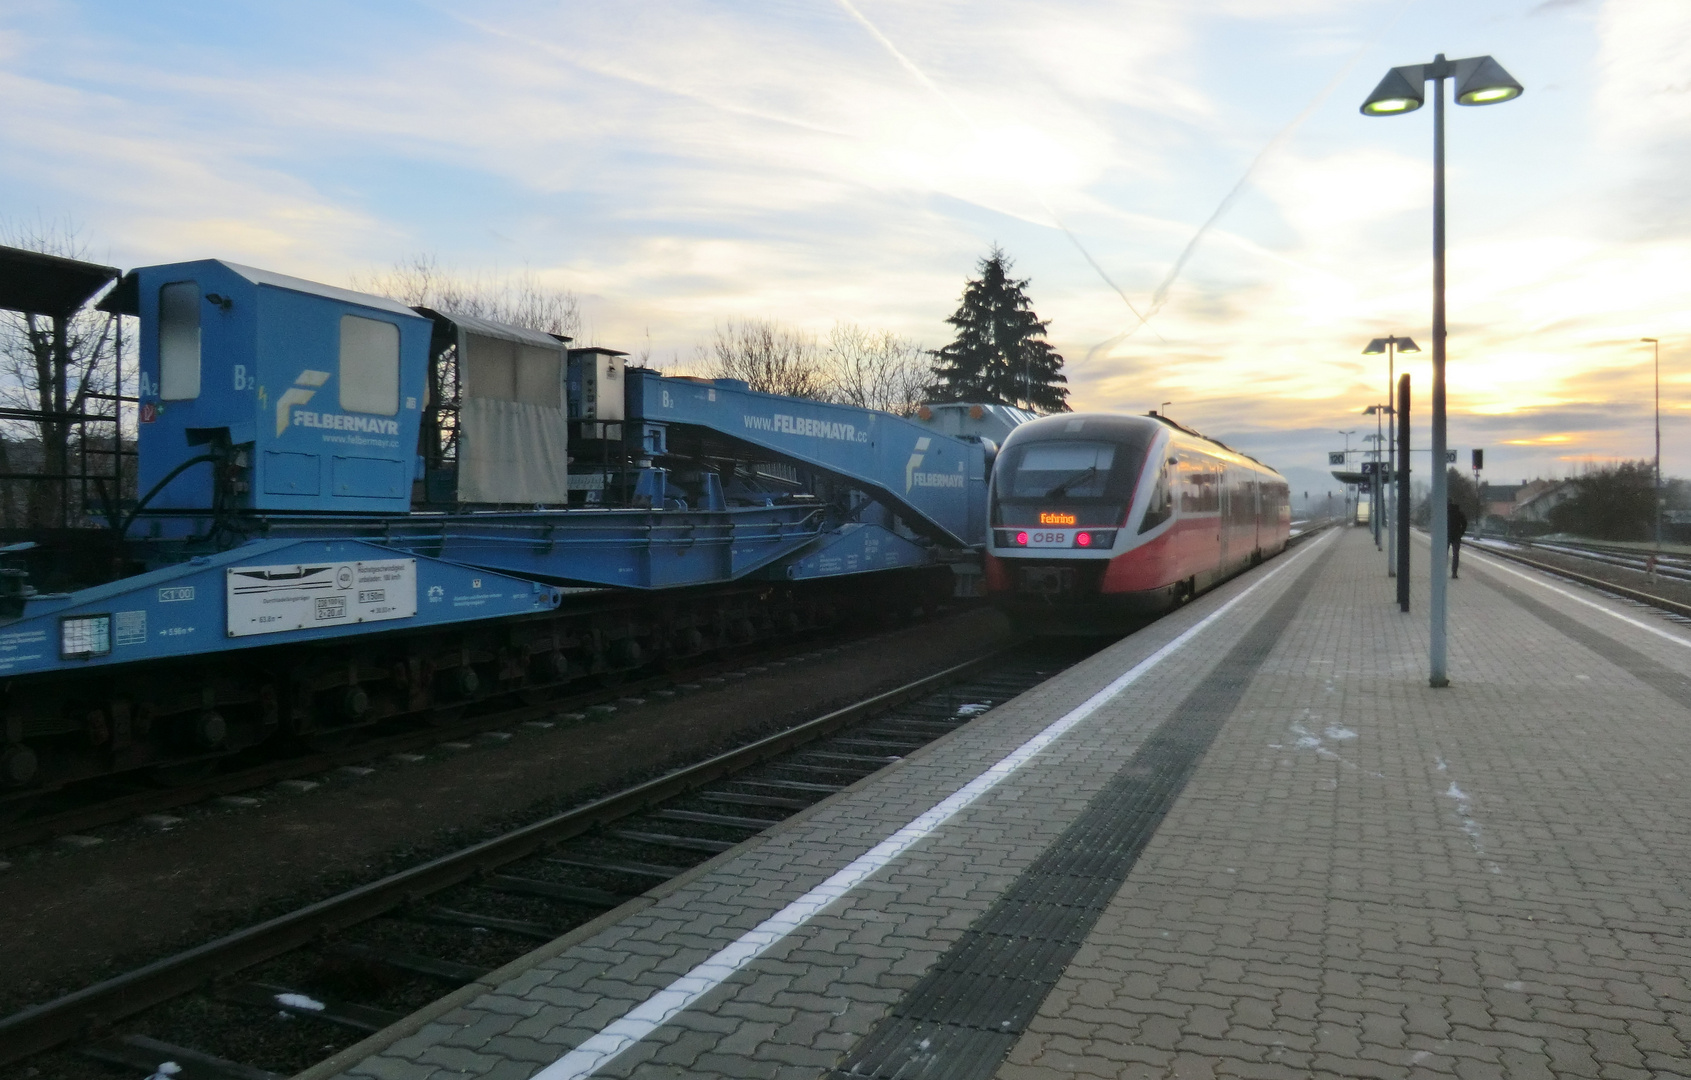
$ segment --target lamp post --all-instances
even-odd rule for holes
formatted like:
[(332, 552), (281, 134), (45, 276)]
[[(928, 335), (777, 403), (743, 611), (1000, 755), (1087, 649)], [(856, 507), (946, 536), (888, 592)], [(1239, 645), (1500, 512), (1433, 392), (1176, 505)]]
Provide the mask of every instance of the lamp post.
[[(1421, 350), (1411, 338), (1393, 335), (1383, 338), (1372, 339), (1363, 351), (1363, 355), (1378, 355), (1383, 352), (1388, 356), (1388, 368), (1387, 401), (1391, 401), (1396, 390), (1395, 377), (1395, 352), (1417, 353)], [(1388, 432), (1391, 500), (1394, 506), (1400, 471), (1396, 463), (1397, 455), (1396, 426), (1388, 424)], [(1388, 531), (1388, 577), (1397, 576), (1397, 559), (1395, 553), (1397, 542), (1397, 530), (1393, 528)], [(1394, 409), (1388, 404), (1387, 411), (1396, 413)]]
[(1366, 116), (1387, 116), (1411, 112), (1423, 106), (1427, 80), (1434, 83), (1433, 283), (1434, 293), (1433, 318), (1432, 454), (1433, 464), (1431, 539), (1435, 571), (1430, 576), (1430, 619), (1429, 684), (1434, 687), (1448, 687), (1446, 627), (1448, 578), (1442, 572), (1448, 549), (1448, 484), (1444, 461), (1446, 445), (1446, 400), (1445, 377), (1446, 343), (1445, 290), (1444, 80), (1454, 78), (1456, 104), (1470, 106), (1500, 103), (1520, 96), (1523, 88), (1489, 55), (1449, 62), (1441, 52), (1431, 63), (1393, 67), (1365, 101), (1359, 110)]
[(1655, 542), (1658, 566), (1660, 561), (1662, 542), (1662, 507), (1663, 501), (1660, 460), (1661, 454), (1659, 369), (1659, 339), (1652, 337), (1640, 338), (1643, 343), (1652, 343), (1654, 351), (1655, 417), (1654, 496), (1655, 504)]
[[(1345, 449), (1344, 451), (1347, 470), (1350, 451), (1349, 443), (1351, 435), (1355, 434), (1357, 429), (1352, 429), (1348, 430), (1340, 430), (1337, 432), (1345, 437)], [(1347, 485), (1347, 489), (1346, 500), (1348, 505), (1349, 496), (1348, 489), (1351, 485)], [(1354, 515), (1349, 516), (1354, 517)]]
[[(1383, 482), (1380, 478), (1380, 445), (1385, 442), (1385, 435), (1377, 432), (1363, 436), (1364, 443), (1373, 443), (1373, 454), (1375, 461), (1373, 476), (1368, 484), (1368, 526), (1375, 536), (1375, 552), (1379, 549), (1383, 539), (1380, 535), (1380, 515), (1384, 514), (1380, 506), (1380, 486)], [(1381, 406), (1367, 406), (1362, 416), (1375, 416), (1375, 428), (1379, 427), (1378, 410)]]

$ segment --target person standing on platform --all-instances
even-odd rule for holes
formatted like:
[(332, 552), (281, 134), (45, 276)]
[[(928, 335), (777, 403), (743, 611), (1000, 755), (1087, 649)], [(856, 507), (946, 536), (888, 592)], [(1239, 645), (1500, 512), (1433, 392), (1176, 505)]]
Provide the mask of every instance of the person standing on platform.
[(1465, 515), (1455, 501), (1449, 501), (1447, 507), (1448, 530), (1451, 553), (1451, 578), (1458, 578), (1461, 543), (1467, 529), (1468, 523)]

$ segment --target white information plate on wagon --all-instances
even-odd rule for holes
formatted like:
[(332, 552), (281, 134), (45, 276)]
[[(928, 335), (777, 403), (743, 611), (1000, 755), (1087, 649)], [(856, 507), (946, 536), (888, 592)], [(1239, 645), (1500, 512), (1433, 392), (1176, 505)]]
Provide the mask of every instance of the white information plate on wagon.
[(1070, 547), (1073, 534), (1073, 530), (1030, 529), (1026, 530), (1028, 538), (1026, 546), (1035, 548)]
[(321, 562), (305, 564), (236, 567), (226, 570), (227, 633), (234, 637), (407, 618), (417, 612), (416, 559), (398, 559), (368, 562)]

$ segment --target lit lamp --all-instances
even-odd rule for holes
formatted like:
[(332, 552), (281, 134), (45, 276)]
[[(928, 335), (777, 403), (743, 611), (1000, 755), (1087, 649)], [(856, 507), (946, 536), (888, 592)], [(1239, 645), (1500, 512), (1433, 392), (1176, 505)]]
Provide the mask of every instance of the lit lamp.
[(1489, 56), (1450, 61), (1439, 53), (1431, 64), (1393, 67), (1360, 107), (1366, 116), (1390, 116), (1414, 111), (1423, 105), (1427, 80), (1434, 81), (1434, 204), (1433, 213), (1434, 295), (1433, 319), (1432, 458), (1433, 462), (1431, 540), (1435, 570), (1430, 576), (1430, 617), (1429, 682), (1434, 688), (1448, 686), (1446, 626), (1448, 577), (1443, 573), (1448, 543), (1445, 371), (1446, 349), (1445, 290), (1444, 80), (1454, 79), (1456, 103), (1466, 106), (1490, 105), (1510, 100), (1522, 94), (1524, 88)]

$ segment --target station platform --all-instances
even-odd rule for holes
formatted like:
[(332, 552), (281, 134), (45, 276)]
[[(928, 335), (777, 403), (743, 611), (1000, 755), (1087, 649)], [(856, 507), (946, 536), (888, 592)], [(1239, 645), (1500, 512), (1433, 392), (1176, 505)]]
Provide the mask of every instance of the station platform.
[(1364, 529), (1313, 538), (850, 789), (558, 941), (330, 1064), (346, 1080), (610, 1077), (1597, 1077), (1691, 1077), (1691, 626), (1467, 550), (1450, 594), (1450, 688), (1427, 687), (1426, 543), (1416, 541), (1412, 614), (1399, 613), (1384, 559)]

